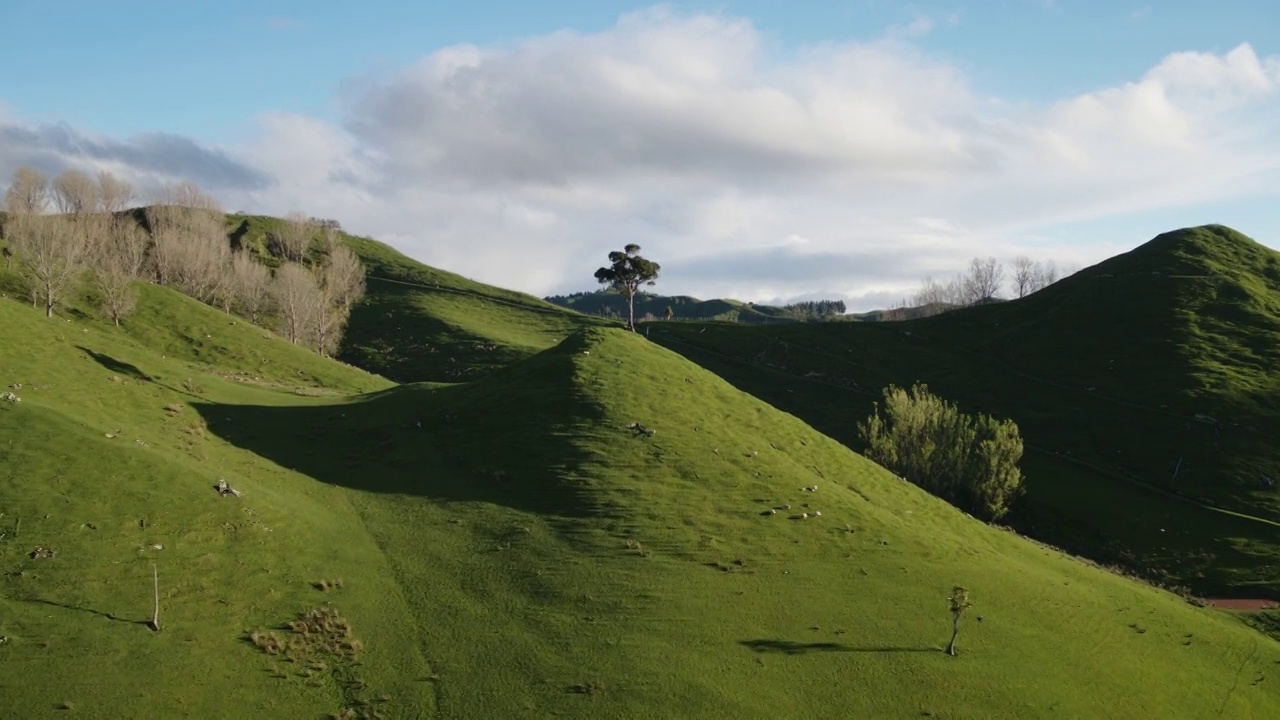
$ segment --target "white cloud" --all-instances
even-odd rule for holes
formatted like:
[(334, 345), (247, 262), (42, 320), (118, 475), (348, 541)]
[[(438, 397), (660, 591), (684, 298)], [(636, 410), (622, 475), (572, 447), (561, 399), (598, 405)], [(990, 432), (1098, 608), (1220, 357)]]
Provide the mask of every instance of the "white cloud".
[[(280, 214), (296, 207), (390, 242), (409, 254), (478, 279), (539, 294), (586, 288), (608, 251), (634, 241), (665, 268), (660, 291), (761, 301), (824, 295), (873, 303), (910, 292), (924, 275), (949, 276), (975, 255), (1030, 255), (1084, 265), (1115, 251), (1116, 239), (1047, 248), (1035, 239), (1056, 224), (1231, 198), (1252, 191), (1280, 170), (1280, 130), (1270, 121), (1280, 95), (1280, 58), (1260, 58), (1248, 44), (1223, 54), (1175, 52), (1133, 82), (1041, 105), (978, 95), (955, 64), (917, 49), (908, 38), (933, 29), (936, 20), (924, 19), (873, 42), (817, 45), (784, 56), (747, 20), (706, 15), (685, 16), (654, 10), (624, 16), (613, 29), (591, 34), (560, 32), (502, 47), (457, 46), (440, 50), (392, 74), (349, 79), (338, 94), (345, 113), (340, 127), (298, 115), (265, 114), (256, 139), (238, 148), (204, 149), (204, 156), (248, 171), (237, 184), (229, 167), (195, 176), (223, 178), (217, 190), (232, 207)], [(0, 166), (18, 144), (72, 163), (86, 156), (48, 130), (0, 120)], [(120, 143), (144, 158), (148, 141)]]

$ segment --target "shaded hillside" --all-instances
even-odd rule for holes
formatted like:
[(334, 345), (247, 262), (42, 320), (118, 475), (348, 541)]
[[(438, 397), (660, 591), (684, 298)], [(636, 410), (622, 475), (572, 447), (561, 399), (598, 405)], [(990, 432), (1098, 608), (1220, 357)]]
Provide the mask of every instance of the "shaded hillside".
[[(728, 299), (701, 300), (690, 296), (666, 296), (642, 292), (635, 299), (636, 319), (665, 320), (666, 308), (671, 308), (675, 320), (721, 321), (748, 324), (778, 324), (808, 321), (848, 319), (843, 313), (843, 303), (828, 301), (781, 306), (764, 305)], [(628, 312), (626, 297), (616, 292), (602, 291), (547, 297), (548, 302), (589, 315), (613, 318), (625, 318)]]
[[(1280, 456), (1269, 441), (1280, 433), (1280, 336), (1280, 254), (1225, 226), (1206, 226), (1165, 233), (1130, 252), (1117, 256), (1016, 303), (956, 314), (952, 319), (919, 328), (974, 353), (989, 355), (1015, 369), (1059, 384), (1064, 388), (1122, 401), (1153, 416), (1147, 428), (1133, 428), (1146, 437), (1141, 441), (1123, 440), (1112, 449), (1122, 456), (1111, 461), (1128, 474), (1187, 496), (1205, 498), (1232, 509), (1280, 520), (1280, 490), (1265, 479), (1280, 479)], [(1106, 448), (1108, 436), (1091, 432), (1094, 443)], [(1172, 470), (1180, 457), (1183, 461), (1175, 480)]]
[(1211, 226), (1166, 234), (1135, 250), (1088, 269), (1024, 299), (904, 323), (774, 328), (662, 327), (651, 336), (857, 448), (856, 428), (885, 384), (922, 381), (967, 409), (1014, 418), (1028, 441), (1029, 499), (1017, 522), (1039, 537), (1110, 562), (1123, 562), (1166, 580), (1208, 592), (1280, 595), (1280, 536), (1275, 525), (1234, 518), (1198, 507), (1200, 502), (1272, 521), (1280, 520), (1277, 492), (1263, 477), (1280, 478), (1280, 462), (1270, 441), (1280, 427), (1273, 408), (1280, 407), (1276, 379), (1266, 370), (1280, 354), (1275, 253), (1226, 228)]
[[(455, 381), (477, 378), (555, 344), (576, 328), (610, 324), (601, 318), (587, 318), (525, 294), (494, 287), (419, 263), (386, 245), (370, 239), (341, 234), (341, 238), (366, 264), (368, 294), (353, 310), (338, 357), (344, 361), (398, 381)], [(266, 256), (269, 236), (283, 221), (274, 217), (228, 215), (233, 243), (253, 247)]]

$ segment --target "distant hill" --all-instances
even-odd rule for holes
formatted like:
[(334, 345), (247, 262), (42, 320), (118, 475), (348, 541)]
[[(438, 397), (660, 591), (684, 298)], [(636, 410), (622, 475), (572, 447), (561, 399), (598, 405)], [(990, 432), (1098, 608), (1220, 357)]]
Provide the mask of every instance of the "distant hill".
[[(666, 296), (642, 292), (635, 297), (635, 311), (637, 322), (665, 319), (667, 307), (671, 308), (675, 320), (723, 321), (750, 324), (774, 324), (852, 319), (846, 316), (843, 301), (816, 301), (780, 306), (761, 305), (728, 299), (702, 300), (688, 296)], [(612, 318), (625, 318), (628, 311), (626, 297), (616, 292), (604, 289), (595, 291), (545, 297), (547, 302), (588, 315)]]
[(1018, 526), (1035, 536), (1103, 560), (1122, 563), (1199, 591), (1280, 596), (1280, 457), (1272, 440), (1280, 429), (1280, 265), (1280, 255), (1227, 227), (1206, 226), (1165, 233), (1132, 251), (1097, 264), (1021, 300), (964, 309), (917, 321), (764, 328), (660, 326), (652, 337), (856, 448), (855, 426), (887, 383), (923, 382), (969, 409), (1014, 418), (1028, 441), (1029, 494)]

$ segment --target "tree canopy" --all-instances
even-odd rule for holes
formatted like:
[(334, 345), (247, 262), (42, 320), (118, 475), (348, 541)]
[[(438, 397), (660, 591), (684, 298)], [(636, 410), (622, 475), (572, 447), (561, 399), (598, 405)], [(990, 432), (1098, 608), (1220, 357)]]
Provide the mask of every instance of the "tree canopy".
[(858, 428), (867, 448), (867, 457), (926, 490), (985, 520), (996, 520), (1004, 516), (1023, 491), (1023, 478), (1018, 465), (1023, 453), (1023, 442), (1014, 421), (963, 413), (953, 404), (930, 393), (926, 385), (917, 384), (908, 391), (891, 385), (884, 390), (884, 407), (877, 404), (874, 413)]
[(625, 295), (628, 302), (628, 328), (635, 331), (634, 308), (634, 298), (642, 285), (654, 285), (660, 271), (660, 264), (639, 256), (640, 246), (633, 244), (627, 244), (622, 251), (614, 251), (609, 254), (610, 266), (599, 268), (595, 273), (595, 277), (600, 284), (609, 286)]

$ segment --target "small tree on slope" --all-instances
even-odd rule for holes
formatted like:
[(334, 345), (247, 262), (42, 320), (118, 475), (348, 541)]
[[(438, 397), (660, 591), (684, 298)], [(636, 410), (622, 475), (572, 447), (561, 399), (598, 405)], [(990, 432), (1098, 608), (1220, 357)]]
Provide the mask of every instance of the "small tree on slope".
[(660, 265), (639, 256), (640, 246), (633, 244), (627, 244), (623, 251), (613, 251), (608, 255), (612, 266), (599, 268), (595, 273), (595, 278), (603, 285), (608, 285), (624, 294), (628, 302), (628, 329), (635, 331), (634, 312), (634, 298), (641, 286), (646, 284), (653, 285), (660, 271)]
[(945, 651), (948, 655), (956, 656), (956, 640), (958, 635), (960, 618), (971, 606), (967, 589), (958, 585), (953, 587), (949, 600), (950, 611), (953, 617), (953, 628), (951, 637)]
[(1023, 443), (1016, 424), (1009, 420), (998, 420), (989, 416), (964, 414), (953, 404), (930, 393), (926, 385), (918, 384), (907, 390), (891, 385), (884, 390), (884, 406), (876, 405), (874, 413), (858, 426), (869, 458), (924, 489), (986, 520), (996, 520), (1005, 515), (1022, 492), (1022, 475), (1017, 465), (1023, 455)]

